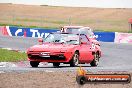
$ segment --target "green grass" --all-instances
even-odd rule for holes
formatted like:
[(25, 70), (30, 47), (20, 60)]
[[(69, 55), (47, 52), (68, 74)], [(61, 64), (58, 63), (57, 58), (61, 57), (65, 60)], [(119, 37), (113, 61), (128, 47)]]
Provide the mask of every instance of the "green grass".
[[(107, 32), (119, 32), (132, 33), (132, 31), (130, 30), (125, 29), (120, 27), (121, 28), (119, 28), (115, 26), (114, 28), (114, 24), (110, 29), (110, 27), (106, 28), (107, 27), (101, 27), (97, 29), (97, 28), (93, 30), (97, 31), (101, 31), (104, 32), (102, 31)], [(21, 25), (19, 24), (9, 24), (3, 23), (5, 24), (1, 23), (0, 22), (0, 26), (15, 26), (19, 27), (32, 28), (36, 28), (49, 29), (58, 29), (61, 27), (56, 28), (58, 27), (52, 26), (44, 26), (46, 27), (42, 26), (36, 26), (34, 25), (26, 26), (22, 24)], [(53, 21), (52, 23), (56, 24), (61, 23), (59, 24), (64, 24), (63, 20), (62, 22), (60, 21), (61, 22), (57, 21)], [(83, 24), (81, 23), (86, 24), (80, 21), (81, 22), (77, 24)], [(88, 21), (91, 22), (93, 21)], [(48, 20), (47, 22), (49, 22)], [(89, 22), (89, 24), (90, 24), (90, 23)]]
[[(30, 26), (20, 25), (16, 24), (18, 25), (8, 24), (1, 24), (0, 22), (0, 26), (8, 26), (6, 25), (11, 26), (23, 27), (28, 28), (38, 28), (51, 29), (60, 29), (56, 27), (51, 26), (53, 27), (48, 27), (34, 26)], [(100, 29), (95, 29), (95, 31), (109, 32), (118, 32), (116, 31), (121, 32), (123, 32), (132, 33), (132, 31), (129, 31), (117, 29), (113, 29), (107, 28), (108, 29), (104, 28), (105, 29), (102, 28), (98, 28)]]
[(132, 30), (129, 30), (128, 33), (132, 33)]
[(12, 62), (19, 61), (23, 61), (27, 60), (27, 56), (26, 53), (24, 53), (13, 51), (8, 50), (4, 49), (0, 49), (0, 62)]

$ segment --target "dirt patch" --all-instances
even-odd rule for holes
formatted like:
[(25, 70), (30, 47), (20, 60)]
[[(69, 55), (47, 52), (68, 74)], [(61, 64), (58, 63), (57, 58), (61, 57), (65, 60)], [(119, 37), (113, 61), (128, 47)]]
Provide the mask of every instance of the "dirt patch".
[(76, 73), (74, 72), (29, 72), (21, 73), (17, 73), (13, 72), (15, 73), (0, 73), (0, 88), (132, 88), (132, 82), (128, 84), (86, 84), (82, 86), (81, 86), (77, 84), (75, 78), (76, 80), (75, 76), (76, 78)]
[(0, 23), (3, 24), (10, 24), (26, 26), (30, 26), (49, 27), (55, 27), (57, 28), (64, 25), (70, 25), (68, 24), (77, 25), (89, 26), (94, 28), (97, 30), (113, 31), (117, 31), (128, 32), (129, 30), (129, 28), (128, 19), (132, 17), (132, 9), (113, 9), (95, 8), (87, 8), (63, 7), (42, 6), (29, 5), (26, 5), (6, 4), (0, 4)]

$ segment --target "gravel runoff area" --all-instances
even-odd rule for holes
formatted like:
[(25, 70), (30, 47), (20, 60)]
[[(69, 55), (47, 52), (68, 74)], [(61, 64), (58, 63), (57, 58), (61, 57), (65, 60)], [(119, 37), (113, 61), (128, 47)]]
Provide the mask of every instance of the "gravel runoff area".
[[(78, 85), (76, 82), (76, 72), (65, 72), (61, 71), (57, 72), (47, 71), (48, 72), (42, 71), (44, 72), (40, 71), (42, 72), (31, 71), (33, 72), (27, 72), (19, 73), (15, 72), (7, 73), (2, 73), (1, 71), (0, 76), (0, 88), (132, 88), (132, 82), (127, 84), (90, 84)], [(108, 72), (104, 72), (102, 73), (106, 73)], [(132, 76), (132, 73), (131, 74)]]

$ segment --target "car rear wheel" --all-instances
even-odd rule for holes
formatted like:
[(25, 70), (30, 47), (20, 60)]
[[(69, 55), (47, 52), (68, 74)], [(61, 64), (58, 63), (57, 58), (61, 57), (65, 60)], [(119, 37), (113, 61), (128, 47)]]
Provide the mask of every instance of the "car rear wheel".
[(98, 54), (94, 54), (94, 58), (92, 62), (89, 64), (92, 66), (97, 66), (99, 63), (99, 55)]
[(79, 63), (79, 55), (76, 51), (75, 54), (74, 54), (70, 63), (70, 66), (73, 67), (77, 66)]
[(38, 67), (38, 66), (40, 62), (34, 61), (30, 61), (30, 65), (33, 67)]
[(55, 67), (59, 67), (60, 63), (53, 63), (54, 68)]

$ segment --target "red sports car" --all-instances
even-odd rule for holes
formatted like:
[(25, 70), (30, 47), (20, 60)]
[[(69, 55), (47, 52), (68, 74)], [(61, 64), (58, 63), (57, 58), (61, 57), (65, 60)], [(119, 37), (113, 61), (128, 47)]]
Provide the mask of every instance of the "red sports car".
[(53, 63), (53, 66), (56, 67), (57, 67), (62, 63), (70, 64), (70, 66), (76, 66), (80, 63), (90, 63), (92, 67), (93, 66), (97, 66), (99, 62), (99, 58), (101, 57), (101, 52), (100, 47), (95, 46), (91, 43), (89, 39), (86, 35), (82, 34), (78, 35), (80, 34), (63, 33), (52, 33), (48, 35), (44, 40), (40, 39), (39, 41), (41, 44), (30, 47), (27, 51), (28, 59), (30, 61), (30, 65), (33, 67), (38, 67), (38, 66), (40, 62), (44, 62)]

